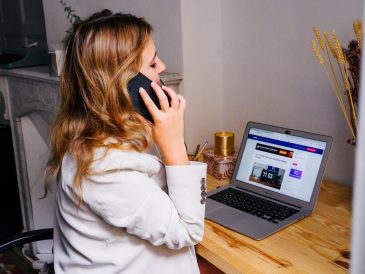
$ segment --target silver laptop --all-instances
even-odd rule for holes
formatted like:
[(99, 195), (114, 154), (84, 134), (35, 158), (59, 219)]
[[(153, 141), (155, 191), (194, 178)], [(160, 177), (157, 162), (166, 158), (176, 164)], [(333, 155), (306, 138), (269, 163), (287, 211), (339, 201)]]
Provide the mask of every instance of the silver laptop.
[(263, 124), (249, 122), (246, 128), (231, 181), (229, 185), (222, 187), (208, 193), (206, 209), (206, 218), (255, 239), (260, 240), (293, 223), (310, 215), (314, 208), (320, 188), (325, 167), (332, 141), (331, 137)]

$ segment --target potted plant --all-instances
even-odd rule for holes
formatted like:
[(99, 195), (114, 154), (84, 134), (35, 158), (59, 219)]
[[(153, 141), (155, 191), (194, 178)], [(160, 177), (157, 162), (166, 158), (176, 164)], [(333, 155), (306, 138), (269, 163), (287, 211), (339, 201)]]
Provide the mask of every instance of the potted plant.
[[(50, 75), (53, 76), (60, 76), (62, 70), (63, 64), (64, 53), (63, 49), (56, 49), (50, 52)], [(74, 28), (77, 24), (81, 22), (81, 18), (76, 14), (72, 7), (68, 4), (67, 4), (66, 0), (60, 0), (59, 2), (61, 6), (62, 6), (68, 20), (71, 24), (71, 27), (67, 30), (66, 31), (66, 35), (63, 41), (62, 42), (68, 41), (67, 40), (69, 35), (73, 32)]]
[[(343, 48), (335, 30), (332, 33), (332, 37), (325, 31), (323, 34), (325, 39), (322, 39), (321, 34), (315, 25), (313, 30), (319, 45), (319, 48), (314, 39), (311, 41), (314, 53), (325, 72), (328, 80), (334, 93), (337, 98), (340, 107), (351, 133), (352, 137), (348, 139), (348, 143), (354, 145), (356, 144), (358, 121), (358, 104), (360, 76), (360, 65), (362, 41), (362, 28), (361, 21), (355, 20), (353, 23), (353, 27), (356, 37), (356, 39), (350, 41), (347, 48)], [(323, 53), (325, 57), (321, 57)]]

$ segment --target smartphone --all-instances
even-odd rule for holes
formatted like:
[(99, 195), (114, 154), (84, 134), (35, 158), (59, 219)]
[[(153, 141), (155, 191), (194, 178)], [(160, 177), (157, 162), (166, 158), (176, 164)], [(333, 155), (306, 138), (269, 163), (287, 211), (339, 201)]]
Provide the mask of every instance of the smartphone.
[(153, 119), (146, 106), (139, 92), (140, 87), (144, 88), (152, 100), (159, 109), (161, 109), (160, 103), (158, 98), (155, 92), (151, 86), (152, 81), (144, 75), (142, 73), (138, 73), (136, 76), (131, 79), (128, 83), (128, 88), (134, 109), (145, 118), (153, 123)]

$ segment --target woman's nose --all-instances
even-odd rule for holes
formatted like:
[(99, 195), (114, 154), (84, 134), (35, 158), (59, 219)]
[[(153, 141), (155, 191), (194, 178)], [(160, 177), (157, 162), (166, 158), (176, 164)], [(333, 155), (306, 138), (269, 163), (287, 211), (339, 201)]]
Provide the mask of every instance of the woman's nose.
[(166, 70), (166, 65), (160, 60), (162, 59), (158, 59), (158, 73), (160, 73)]

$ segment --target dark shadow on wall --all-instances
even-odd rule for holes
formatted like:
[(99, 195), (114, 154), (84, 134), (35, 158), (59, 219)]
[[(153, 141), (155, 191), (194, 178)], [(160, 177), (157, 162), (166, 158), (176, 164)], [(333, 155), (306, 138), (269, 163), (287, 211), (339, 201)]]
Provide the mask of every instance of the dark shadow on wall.
[(21, 211), (16, 172), (13, 148), (12, 144), (11, 131), (10, 127), (7, 125), (0, 125), (0, 189), (0, 240), (10, 236), (21, 232), (23, 228)]

